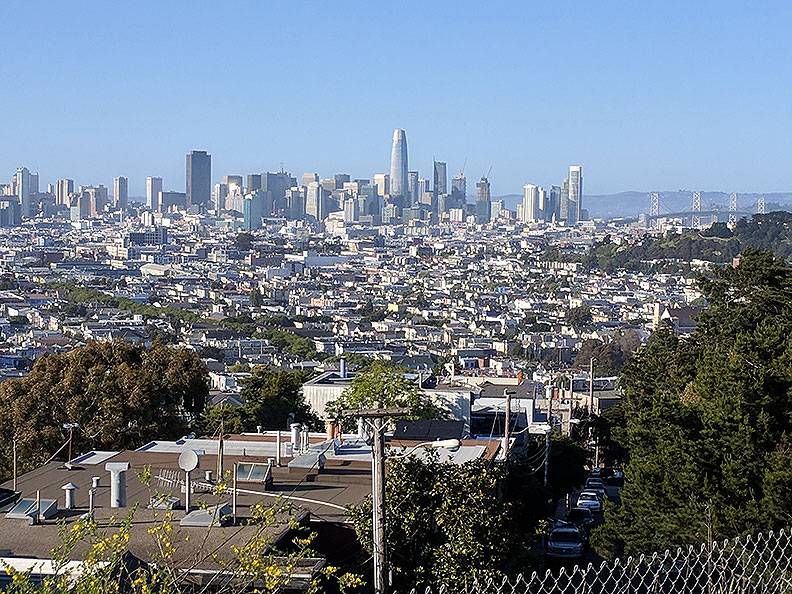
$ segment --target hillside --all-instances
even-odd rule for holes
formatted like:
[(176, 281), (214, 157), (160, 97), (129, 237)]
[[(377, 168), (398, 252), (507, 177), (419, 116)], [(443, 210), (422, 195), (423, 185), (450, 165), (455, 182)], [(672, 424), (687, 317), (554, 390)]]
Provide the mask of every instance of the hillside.
[(646, 237), (633, 244), (613, 244), (609, 238), (591, 248), (585, 255), (574, 258), (589, 269), (613, 270), (623, 268), (630, 270), (644, 270), (652, 266), (662, 266), (663, 261), (681, 261), (702, 260), (717, 263), (726, 263), (746, 249), (772, 250), (775, 255), (788, 260), (792, 259), (792, 213), (778, 211), (762, 215), (754, 215), (750, 220), (744, 219), (738, 222), (733, 231), (724, 223), (717, 223), (702, 231), (689, 230), (681, 234), (670, 234), (660, 237)]

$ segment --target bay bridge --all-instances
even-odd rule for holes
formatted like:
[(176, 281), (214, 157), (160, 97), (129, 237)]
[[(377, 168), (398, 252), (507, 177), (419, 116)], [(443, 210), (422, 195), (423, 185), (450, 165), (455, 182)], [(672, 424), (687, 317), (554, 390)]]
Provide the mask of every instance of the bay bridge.
[(707, 227), (716, 222), (723, 221), (733, 224), (739, 219), (749, 217), (755, 214), (765, 214), (765, 200), (762, 195), (749, 209), (745, 209), (747, 205), (739, 205), (738, 193), (734, 192), (730, 194), (728, 210), (724, 211), (722, 206), (718, 204), (712, 204), (702, 207), (702, 191), (692, 191), (690, 207), (684, 210), (671, 211), (662, 205), (660, 192), (649, 192), (649, 212), (646, 216), (646, 222), (649, 227), (656, 227), (659, 219), (680, 219), (683, 225), (689, 226), (694, 228)]

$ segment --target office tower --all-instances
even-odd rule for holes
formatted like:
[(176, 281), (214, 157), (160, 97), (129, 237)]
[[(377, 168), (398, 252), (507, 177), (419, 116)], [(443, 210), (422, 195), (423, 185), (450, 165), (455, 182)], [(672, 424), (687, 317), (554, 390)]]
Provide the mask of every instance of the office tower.
[(447, 182), (447, 162), (435, 161), (433, 163), (433, 189), (435, 196), (448, 193)]
[(266, 192), (260, 189), (254, 192), (248, 193), (243, 200), (243, 226), (246, 231), (252, 231), (261, 228), (264, 206)]
[(242, 193), (244, 192), (243, 181), (243, 177), (240, 175), (226, 175), (221, 178), (221, 182), (225, 184), (228, 188), (228, 193), (233, 193), (237, 192)]
[(35, 194), (39, 193), (39, 174), (31, 172), (30, 175), (30, 194)]
[(501, 214), (505, 211), (504, 204), (503, 200), (495, 200), (497, 201), (492, 201), (491, 206), (490, 220), (495, 221), (501, 218)]
[(480, 180), (476, 185), (477, 190), (476, 209), (476, 222), (479, 224), (485, 224), (490, 220), (491, 204), (491, 193), (490, 184), (487, 178), (482, 176)]
[(344, 201), (343, 218), (345, 223), (350, 223), (358, 221), (359, 217), (359, 201), (353, 198), (349, 198)]
[(113, 191), (114, 207), (124, 210), (128, 207), (128, 177), (119, 176), (114, 178), (113, 183)]
[(522, 222), (527, 223), (539, 221), (539, 188), (532, 184), (527, 184), (523, 187), (522, 210), (521, 208)]
[(92, 199), (91, 195), (87, 188), (80, 187), (70, 199), (70, 220), (77, 221), (89, 219), (92, 208), (91, 203)]
[(302, 220), (305, 216), (305, 189), (300, 187), (295, 186), (287, 190), (286, 195), (286, 210), (285, 217), (290, 220)]
[(187, 196), (185, 192), (165, 191), (160, 191), (157, 202), (158, 206), (157, 210), (160, 212), (168, 212), (172, 207), (185, 208), (189, 206), (187, 202)]
[(377, 192), (377, 196), (383, 197), (391, 193), (390, 190), (390, 175), (386, 174), (375, 174), (373, 177), (373, 182)]
[(146, 177), (146, 206), (151, 210), (157, 210), (159, 203), (159, 195), (162, 190), (163, 185), (163, 181), (161, 177)]
[(574, 221), (576, 222), (580, 220), (581, 216), (583, 196), (583, 184), (582, 167), (579, 165), (571, 165), (569, 168), (569, 199), (570, 203), (574, 203)]
[(406, 132), (402, 129), (395, 129), (393, 133), (390, 174), (391, 185), (389, 194), (395, 197), (399, 197), (406, 198), (408, 189), (408, 158)]
[(562, 183), (560, 191), (559, 205), (559, 220), (567, 222), (573, 222), (575, 221), (569, 217), (573, 214), (569, 198), (569, 180), (565, 179)]
[(0, 228), (15, 227), (20, 226), (22, 221), (21, 214), (21, 207), (19, 201), (16, 196), (5, 196), (0, 199)]
[(323, 178), (319, 180), (319, 182), (326, 192), (330, 193), (336, 190), (336, 182), (335, 178)]
[(108, 189), (102, 184), (95, 186), (85, 186), (80, 188), (80, 218), (95, 218), (100, 216), (106, 210), (109, 203)]
[(359, 216), (372, 216), (380, 214), (379, 201), (375, 186), (369, 183), (357, 183), (358, 190), (355, 194), (358, 204), (358, 210)]
[(316, 173), (304, 173), (301, 177), (301, 185), (307, 187), (314, 182), (319, 182), (319, 175)]
[(537, 190), (538, 194), (538, 206), (537, 221), (545, 221), (545, 211), (547, 207), (547, 193), (545, 189), (540, 185)]
[(297, 180), (287, 172), (281, 170), (280, 172), (272, 173), (267, 173), (262, 176), (262, 189), (270, 192), (271, 196), (272, 206), (269, 212), (265, 212), (265, 216), (269, 216), (272, 212), (283, 214), (287, 211), (286, 192), (291, 188), (297, 186)]
[[(214, 206), (215, 213), (219, 213), (226, 209), (226, 200), (228, 193), (228, 185), (224, 183), (217, 183), (214, 186), (213, 194)], [(261, 181), (259, 176), (259, 182)]]
[(345, 183), (350, 182), (350, 175), (343, 173), (339, 173), (334, 175), (335, 189), (343, 189)]
[(461, 174), (452, 178), (451, 183), (451, 194), (457, 207), (465, 206), (467, 191), (466, 186), (466, 178)]
[(544, 211), (544, 220), (548, 222), (552, 222), (560, 218), (560, 202), (561, 188), (558, 186), (552, 186), (548, 194)]
[(262, 174), (247, 174), (247, 192), (254, 192), (262, 187)]
[(391, 203), (386, 205), (382, 208), (382, 212), (381, 219), (383, 224), (396, 224), (400, 223), (398, 208), (396, 205)]
[(410, 198), (410, 202), (415, 205), (419, 200), (420, 195), (418, 192), (419, 171), (408, 171), (408, 194)]
[(74, 181), (70, 179), (60, 179), (56, 181), (55, 196), (57, 205), (62, 205), (69, 206), (69, 197), (74, 191)]
[(323, 221), (327, 214), (327, 209), (325, 191), (318, 181), (314, 181), (307, 186), (305, 202), (305, 216), (312, 217), (319, 222)]
[(14, 175), (13, 184), (15, 191), (17, 197), (21, 208), (22, 217), (27, 218), (33, 216), (32, 209), (32, 202), (30, 198), (31, 190), (31, 186), (30, 171), (25, 167), (19, 167)]
[[(186, 155), (186, 207), (199, 206), (208, 207), (211, 201), (211, 156), (205, 151), (198, 151), (194, 150)], [(240, 187), (241, 185), (241, 175), (240, 177)]]

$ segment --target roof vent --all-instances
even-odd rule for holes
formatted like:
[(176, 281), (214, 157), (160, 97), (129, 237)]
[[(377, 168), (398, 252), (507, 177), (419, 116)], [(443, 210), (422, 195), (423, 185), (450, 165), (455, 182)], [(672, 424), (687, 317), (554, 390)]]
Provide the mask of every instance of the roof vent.
[(117, 508), (126, 507), (127, 502), (126, 493), (126, 473), (130, 467), (129, 462), (109, 462), (105, 464), (105, 470), (110, 471), (110, 508)]
[(64, 509), (68, 510), (72, 510), (76, 507), (75, 498), (75, 491), (79, 488), (74, 483), (70, 482), (61, 487), (65, 492), (65, 502)]

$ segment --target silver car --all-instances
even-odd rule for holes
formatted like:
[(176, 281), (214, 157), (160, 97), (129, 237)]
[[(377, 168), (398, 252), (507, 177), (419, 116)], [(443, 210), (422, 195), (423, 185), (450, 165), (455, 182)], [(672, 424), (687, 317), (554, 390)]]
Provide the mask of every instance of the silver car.
[(592, 513), (598, 513), (602, 512), (603, 508), (602, 500), (598, 492), (585, 490), (579, 494), (576, 504), (576, 507), (586, 508), (592, 511)]
[(546, 551), (547, 557), (575, 559), (580, 558), (584, 555), (585, 549), (585, 540), (579, 529), (571, 525), (564, 525), (552, 529), (548, 537)]

